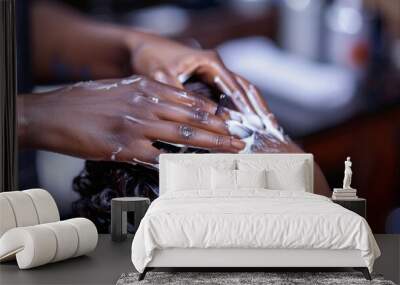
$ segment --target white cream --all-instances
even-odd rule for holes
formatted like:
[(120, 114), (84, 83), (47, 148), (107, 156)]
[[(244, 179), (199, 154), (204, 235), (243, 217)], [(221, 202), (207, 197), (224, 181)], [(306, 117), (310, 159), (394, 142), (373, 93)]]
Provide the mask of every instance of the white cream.
[(138, 159), (137, 158), (133, 158), (132, 160), (135, 164), (139, 164), (147, 166), (151, 168), (159, 169), (159, 164), (155, 164), (146, 162)]
[(119, 82), (123, 85), (129, 85), (134, 83), (142, 79), (141, 78), (141, 77), (138, 76), (136, 77), (127, 78), (120, 81), (122, 82)]
[(125, 115), (124, 117), (126, 117), (124, 118), (135, 123), (140, 123), (143, 121), (139, 119), (137, 119), (129, 115)]
[(265, 125), (266, 133), (270, 133), (281, 141), (287, 143), (286, 139), (285, 139), (283, 134), (280, 130), (275, 127), (272, 121), (268, 116), (262, 115), (261, 117), (264, 124)]
[(186, 91), (182, 91), (178, 93), (180, 97), (187, 98), (189, 97), (188, 93)]
[(219, 76), (215, 76), (213, 80), (216, 86), (225, 94), (232, 99), (235, 105), (239, 105), (237, 107), (242, 110), (248, 113), (251, 111), (249, 107), (243, 100), (243, 99), (240, 95), (239, 91), (232, 92), (229, 88), (223, 81)]
[(105, 83), (97, 81), (91, 81), (79, 82), (74, 84), (73, 87), (81, 87), (90, 90), (108, 90), (119, 87), (119, 84), (124, 85), (129, 85), (141, 80), (141, 77), (137, 76), (133, 77), (127, 78), (120, 80), (122, 81), (111, 83)]
[(244, 149), (239, 152), (240, 153), (252, 153), (251, 146), (254, 145), (255, 137), (255, 132), (250, 136), (246, 138), (242, 139), (241, 139), (245, 144), (245, 145)]
[(111, 159), (113, 161), (117, 160), (116, 159), (117, 154), (121, 152), (122, 151), (122, 147), (120, 145), (117, 150), (112, 152)]
[(231, 90), (229, 90), (228, 86), (223, 82), (219, 76), (215, 76), (213, 80), (215, 84), (219, 89), (220, 87), (220, 90), (228, 96), (231, 96), (232, 94)]
[(151, 97), (151, 101), (155, 103), (159, 103), (159, 98), (155, 97)]
[[(242, 141), (246, 143), (245, 148), (239, 153), (252, 153), (252, 146), (256, 144), (255, 137), (257, 133), (267, 135), (271, 139), (276, 139), (278, 143), (288, 143), (282, 131), (274, 126), (271, 120), (268, 116), (263, 115), (264, 119), (262, 121), (265, 124), (261, 124), (261, 119), (253, 119), (256, 118), (260, 118), (256, 115), (252, 114), (244, 114), (234, 111), (230, 110), (229, 114), (232, 120), (227, 121), (228, 129), (231, 135), (238, 136)], [(247, 130), (249, 129), (254, 132), (249, 136), (244, 136), (243, 130)]]
[(251, 126), (250, 129), (255, 130), (259, 130), (263, 129), (264, 126), (260, 118), (255, 114), (250, 113), (245, 115), (239, 112), (231, 110), (229, 110), (229, 115), (232, 120), (242, 123), (247, 126), (247, 125)]
[(239, 122), (232, 120), (227, 120), (226, 123), (228, 130), (231, 135), (236, 136), (242, 139), (248, 137), (254, 133), (254, 131), (246, 127), (242, 124)]
[(282, 132), (275, 127), (270, 117), (265, 114), (265, 112), (258, 102), (256, 98), (256, 91), (254, 86), (250, 84), (249, 89), (247, 95), (251, 104), (258, 115), (261, 119), (263, 124), (264, 124), (266, 132), (268, 133), (268, 132), (272, 134), (276, 137), (282, 142), (286, 142), (282, 133)]
[(190, 74), (188, 74), (182, 73), (178, 75), (178, 81), (183, 84), (190, 78)]
[(118, 83), (109, 83), (109, 84), (93, 81), (87, 81), (85, 82), (79, 82), (73, 85), (73, 87), (81, 87), (90, 90), (110, 90), (110, 89), (118, 87)]

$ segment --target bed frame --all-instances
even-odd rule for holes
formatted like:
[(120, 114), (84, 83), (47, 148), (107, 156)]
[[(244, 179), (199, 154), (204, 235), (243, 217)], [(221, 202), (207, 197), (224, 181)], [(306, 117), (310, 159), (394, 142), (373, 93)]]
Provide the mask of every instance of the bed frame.
[[(238, 271), (244, 271), (258, 269), (273, 269), (284, 268), (324, 268), (328, 269), (339, 268), (352, 268), (362, 272), (367, 281), (372, 279), (359, 250), (340, 250), (318, 249), (281, 249), (217, 248), (202, 249), (194, 248), (171, 248), (169, 249), (156, 250), (152, 260), (145, 269), (139, 276), (139, 280), (143, 280), (147, 272), (156, 269), (169, 269), (173, 268), (190, 269), (198, 268), (210, 270), (223, 268)], [(160, 195), (164, 194), (167, 190), (165, 186), (167, 178), (167, 165), (168, 161), (174, 161), (186, 159), (195, 164), (208, 163), (219, 159), (234, 160), (242, 158), (271, 159), (298, 160), (304, 160), (308, 165), (307, 178), (308, 184), (305, 191), (313, 193), (313, 156), (309, 154), (235, 154), (164, 154), (160, 156)]]
[(309, 249), (239, 249), (235, 248), (229, 249), (191, 249), (171, 248), (173, 249), (156, 250), (152, 260), (145, 269), (139, 276), (139, 280), (143, 280), (147, 272), (156, 269), (169, 269), (173, 268), (188, 269), (204, 269), (211, 270), (225, 268), (234, 269), (234, 271), (251, 271), (256, 268), (262, 270), (274, 268), (279, 269), (302, 268), (322, 268), (331, 269), (341, 267), (352, 268), (362, 272), (367, 281), (372, 279), (359, 250), (331, 250)]

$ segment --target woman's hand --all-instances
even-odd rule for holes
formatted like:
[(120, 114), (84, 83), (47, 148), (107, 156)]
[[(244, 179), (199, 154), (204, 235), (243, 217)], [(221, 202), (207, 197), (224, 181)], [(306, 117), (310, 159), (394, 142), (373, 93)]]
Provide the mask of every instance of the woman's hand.
[[(196, 75), (206, 83), (212, 86), (216, 86), (223, 93), (231, 97), (232, 100), (240, 112), (247, 113), (255, 113), (259, 115), (269, 113), (266, 103), (258, 90), (246, 80), (228, 70), (216, 52), (212, 50), (205, 50), (195, 49), (167, 39), (152, 35), (132, 33), (128, 32), (125, 37), (127, 45), (130, 46), (132, 51), (131, 60), (132, 67), (135, 73), (145, 75), (160, 82), (179, 88), (183, 88), (182, 84), (192, 75)], [(138, 44), (138, 37), (142, 39), (140, 44)]]
[(158, 81), (182, 89), (182, 83), (192, 75), (196, 75), (207, 84), (218, 87), (220, 91), (230, 97), (238, 110), (244, 114), (250, 114), (257, 115), (264, 124), (258, 127), (270, 128), (270, 114), (265, 101), (258, 90), (246, 80), (228, 70), (215, 51), (195, 49), (159, 36), (140, 32), (127, 27), (94, 21), (65, 6), (56, 3), (44, 1), (35, 1), (32, 6), (32, 19), (33, 67), (36, 79), (45, 82), (55, 79), (60, 80), (72, 80), (114, 78), (124, 77), (133, 74), (141, 74)]
[(218, 87), (221, 92), (231, 97), (238, 110), (244, 113), (255, 113), (260, 116), (269, 114), (265, 101), (256, 88), (244, 79), (228, 70), (218, 55), (215, 51), (195, 49), (159, 36), (140, 32), (127, 27), (94, 21), (66, 6), (51, 2), (43, 1), (35, 1), (32, 5), (32, 21), (33, 67), (36, 79), (45, 82), (53, 80), (71, 80), (117, 78), (137, 74), (144, 75), (158, 81), (182, 89), (182, 83), (192, 75), (196, 75), (207, 84)]
[(21, 131), (20, 144), (24, 146), (48, 150), (92, 160), (113, 160), (127, 162), (157, 163), (157, 157), (162, 152), (151, 144), (157, 140), (174, 144), (180, 144), (223, 152), (237, 152), (244, 148), (243, 142), (229, 135), (225, 121), (219, 117), (213, 115), (217, 106), (207, 99), (199, 98), (188, 92), (182, 91), (143, 77), (136, 76), (119, 80), (109, 80), (82, 82), (56, 91), (44, 94), (19, 96), (18, 103), (22, 116), (18, 117)]

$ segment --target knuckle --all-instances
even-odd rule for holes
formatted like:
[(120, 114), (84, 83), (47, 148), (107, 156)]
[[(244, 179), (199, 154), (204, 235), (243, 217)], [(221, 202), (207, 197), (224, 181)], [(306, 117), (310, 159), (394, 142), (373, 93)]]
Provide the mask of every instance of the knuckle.
[(133, 75), (122, 79), (121, 78), (120, 85), (125, 86), (132, 86), (130, 85), (136, 86), (139, 81), (143, 80), (143, 77), (139, 75)]
[(207, 106), (207, 104), (205, 100), (201, 98), (196, 97), (192, 97), (193, 99), (193, 106), (191, 107), (198, 109), (205, 109)]
[(122, 116), (121, 117), (121, 126), (122, 130), (127, 131), (127, 130), (131, 130), (132, 126), (132, 125), (136, 125), (140, 124), (140, 121), (136, 118), (134, 116), (128, 115), (124, 115)]
[(116, 115), (118, 116), (113, 116), (110, 121), (111, 121), (111, 125), (110, 134), (115, 135), (121, 135), (125, 133), (128, 127), (128, 123), (126, 119), (121, 115)]
[(207, 123), (209, 120), (209, 113), (200, 109), (201, 108), (196, 108), (192, 113), (192, 119), (197, 122), (203, 123)]
[(155, 79), (156, 81), (160, 82), (164, 82), (166, 81), (166, 77), (167, 77), (166, 73), (161, 70), (156, 70), (152, 72), (151, 73), (151, 77)]
[(139, 82), (138, 86), (139, 90), (143, 90), (144, 91), (148, 89), (146, 88), (149, 88), (150, 83), (151, 85), (151, 80), (146, 76), (142, 76), (140, 81)]
[(148, 103), (144, 94), (145, 93), (139, 92), (133, 92), (135, 93), (131, 94), (130, 99), (128, 102), (130, 105), (137, 106), (144, 106)]

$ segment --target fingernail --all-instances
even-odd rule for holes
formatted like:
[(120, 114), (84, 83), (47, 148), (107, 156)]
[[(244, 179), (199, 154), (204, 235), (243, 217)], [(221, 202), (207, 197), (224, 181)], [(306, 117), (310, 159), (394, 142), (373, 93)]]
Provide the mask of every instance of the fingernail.
[(232, 139), (232, 143), (231, 141), (232, 146), (240, 150), (244, 148), (245, 147), (245, 143), (240, 140), (234, 139)]

